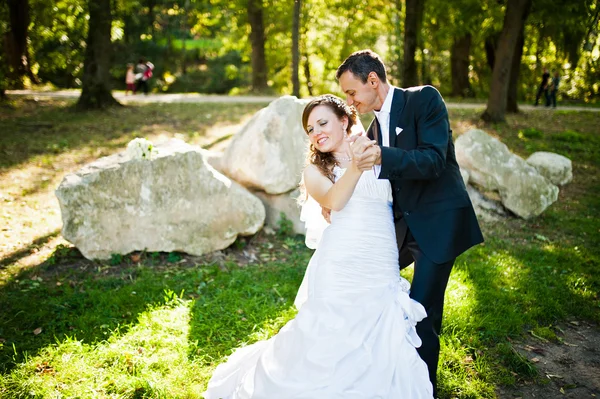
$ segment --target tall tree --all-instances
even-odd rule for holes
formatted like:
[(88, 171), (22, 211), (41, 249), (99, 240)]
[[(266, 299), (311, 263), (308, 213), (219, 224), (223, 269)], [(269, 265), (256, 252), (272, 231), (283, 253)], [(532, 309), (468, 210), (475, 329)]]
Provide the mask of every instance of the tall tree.
[(519, 111), (517, 100), (518, 100), (518, 91), (521, 63), (525, 41), (524, 35), (525, 31), (524, 24), (519, 33), (511, 66), (509, 83), (507, 95), (507, 102), (506, 111), (509, 113), (518, 113)]
[(37, 83), (37, 79), (32, 72), (30, 66), (30, 58), (27, 44), (28, 40), (28, 31), (30, 20), (30, 8), (28, 0), (7, 0), (9, 12), (9, 29), (5, 37), (5, 49), (7, 59), (10, 69), (10, 79), (15, 87), (23, 87), (23, 77), (29, 76), (32, 82)]
[(294, 0), (293, 24), (292, 29), (292, 73), (293, 95), (300, 98), (299, 64), (300, 60), (300, 47), (299, 43), (300, 39), (300, 24), (301, 4), (301, 0)]
[(250, 37), (252, 52), (251, 56), (252, 70), (252, 89), (259, 92), (267, 90), (267, 70), (265, 52), (265, 38), (263, 18), (263, 7), (262, 0), (248, 0), (247, 9), (248, 18), (251, 30)]
[(505, 115), (510, 75), (512, 63), (515, 53), (515, 47), (517, 46), (519, 35), (524, 24), (525, 18), (532, 4), (532, 0), (508, 0), (507, 3), (503, 26), (495, 56), (494, 68), (492, 74), (491, 88), (486, 109), (482, 115), (482, 119), (487, 122), (505, 122)]
[(83, 76), (82, 81), (82, 92), (77, 104), (77, 108), (82, 109), (99, 109), (120, 104), (113, 97), (111, 93), (110, 82), (111, 32), (112, 15), (111, 14), (111, 0), (88, 0), (89, 14), (89, 21), (88, 36), (86, 42)]
[(415, 57), (415, 53), (419, 42), (419, 38), (425, 2), (425, 0), (406, 0), (406, 4), (404, 42), (404, 57), (402, 79), (402, 87), (408, 87), (418, 85), (418, 78), (417, 73), (418, 69)]
[(469, 77), (470, 56), (472, 37), (471, 33), (467, 33), (465, 34), (454, 38), (451, 50), (451, 67), (452, 89), (452, 95), (463, 97), (471, 96), (472, 92)]

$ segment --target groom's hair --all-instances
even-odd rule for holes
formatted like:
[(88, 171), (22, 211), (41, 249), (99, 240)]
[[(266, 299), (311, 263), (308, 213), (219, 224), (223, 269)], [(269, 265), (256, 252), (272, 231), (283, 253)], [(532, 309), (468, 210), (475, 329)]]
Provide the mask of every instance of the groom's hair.
[(369, 49), (353, 52), (338, 68), (336, 74), (336, 79), (339, 79), (346, 71), (350, 72), (362, 81), (362, 83), (366, 83), (370, 72), (375, 72), (379, 78), (381, 82), (385, 83), (387, 82), (385, 65), (378, 54)]

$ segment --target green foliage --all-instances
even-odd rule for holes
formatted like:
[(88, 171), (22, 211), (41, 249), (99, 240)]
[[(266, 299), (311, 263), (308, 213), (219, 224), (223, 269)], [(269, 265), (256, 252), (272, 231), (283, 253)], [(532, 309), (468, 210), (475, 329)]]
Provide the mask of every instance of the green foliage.
[[(113, 43), (112, 84), (115, 89), (124, 88), (125, 65), (143, 56), (155, 64), (156, 70), (150, 83), (154, 91), (185, 92), (194, 91), (216, 93), (245, 92), (249, 87), (251, 48), (249, 41), (249, 28), (245, 1), (214, 0), (207, 2), (184, 0), (155, 1), (120, 0), (113, 2)], [(368, 1), (352, 0), (344, 2), (328, 0), (321, 2), (304, 2), (301, 16), (300, 65), (301, 95), (307, 96), (309, 84), (314, 94), (340, 91), (333, 74), (341, 61), (353, 51), (369, 47), (381, 54), (386, 62), (391, 82), (399, 85), (403, 47), (404, 2)], [(542, 0), (534, 2), (525, 31), (525, 43), (519, 79), (519, 99), (531, 101), (539, 84), (542, 66), (559, 69), (561, 76), (558, 102), (577, 101), (597, 102), (600, 94), (600, 65), (596, 55), (600, 48), (600, 22), (597, 17), (597, 3), (593, 1)], [(506, 2), (454, 1), (431, 0), (426, 3), (416, 57), (421, 83), (433, 83), (444, 95), (451, 91), (450, 50), (455, 39), (468, 33), (472, 36), (469, 72), (472, 93), (482, 99), (488, 95), (491, 72), (484, 48), (484, 41), (501, 30)], [(31, 0), (30, 48), (31, 68), (43, 82), (59, 88), (80, 87), (87, 29), (87, 3), (82, 0), (62, 0), (53, 2)], [(263, 4), (265, 51), (269, 88), (276, 93), (291, 93), (291, 31), (293, 2), (273, 0)], [(10, 84), (1, 70), (4, 64), (0, 53), (0, 86)], [(7, 31), (7, 18), (1, 18), (3, 31)], [(6, 7), (0, 7), (0, 15), (6, 15)]]
[(543, 137), (543, 132), (540, 131), (534, 128), (526, 128), (519, 131), (519, 138), (525, 138), (529, 139), (534, 138), (539, 138)]
[(112, 266), (116, 266), (122, 264), (124, 259), (123, 255), (119, 254), (112, 254), (110, 258), (109, 263)]
[(206, 64), (199, 65), (196, 69), (188, 71), (185, 75), (179, 74), (175, 77), (175, 81), (167, 86), (167, 92), (200, 92), (225, 94), (237, 87), (247, 85), (249, 80), (249, 69), (248, 65), (243, 63), (241, 54), (236, 51), (231, 51), (221, 56), (206, 60)]
[(51, 256), (47, 259), (46, 263), (49, 265), (55, 265), (60, 262), (68, 259), (75, 255), (76, 252), (73, 248), (63, 244), (58, 244), (55, 249)]
[(284, 212), (280, 212), (280, 216), (278, 221), (277, 222), (278, 227), (277, 230), (277, 234), (281, 237), (289, 237), (293, 235), (294, 235), (294, 228), (293, 221), (290, 220)]
[(175, 263), (179, 262), (182, 258), (181, 255), (175, 252), (170, 252), (167, 257), (167, 262), (170, 263)]
[(585, 140), (584, 136), (579, 133), (572, 131), (568, 130), (554, 135), (551, 137), (555, 140), (566, 142), (576, 143), (580, 143), (584, 141), (586, 141)]

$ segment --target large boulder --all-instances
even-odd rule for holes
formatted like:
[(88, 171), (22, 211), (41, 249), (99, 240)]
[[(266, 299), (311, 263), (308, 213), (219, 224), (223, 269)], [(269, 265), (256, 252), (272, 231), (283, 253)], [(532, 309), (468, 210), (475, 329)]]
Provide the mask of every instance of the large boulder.
[(568, 183), (573, 179), (572, 170), (572, 163), (570, 159), (558, 154), (549, 152), (535, 152), (526, 160), (528, 164), (532, 165), (539, 173), (545, 177), (555, 185), (563, 185)]
[(300, 100), (292, 96), (284, 96), (274, 101), (267, 107), (257, 112), (237, 134), (233, 137), (222, 158), (219, 162), (220, 170), (228, 176), (247, 187), (261, 190), (269, 194), (284, 194), (296, 188), (299, 182), (305, 161), (308, 144), (308, 138), (302, 127), (301, 116), (307, 100)]
[(292, 232), (298, 234), (305, 234), (305, 225), (300, 219), (300, 215), (301, 209), (298, 203), (298, 198), (301, 190), (297, 189), (290, 192), (276, 195), (272, 194), (268, 194), (261, 191), (257, 191), (253, 192), (257, 197), (261, 199), (266, 210), (266, 216), (265, 225), (270, 227), (276, 230), (280, 228), (282, 223), (282, 214), (285, 214), (285, 219), (292, 223), (291, 224)]
[(498, 191), (504, 206), (517, 215), (526, 219), (539, 215), (550, 205), (557, 200), (559, 189), (544, 177), (532, 166), (518, 156), (510, 152), (505, 144), (481, 130), (473, 129), (458, 137), (455, 143), (457, 160), (461, 168), (469, 170), (469, 181), (482, 187), (486, 190)]
[(158, 154), (154, 160), (132, 160), (124, 153), (102, 158), (65, 177), (56, 191), (60, 203), (63, 221), (62, 235), (77, 247), (87, 259), (107, 259), (113, 254), (126, 254), (136, 250), (159, 251), (180, 251), (195, 255), (199, 255), (228, 247), (240, 235), (250, 235), (256, 233), (263, 225), (265, 218), (265, 209), (260, 200), (244, 188), (218, 172), (205, 161), (200, 150), (179, 140), (172, 140), (158, 146)]

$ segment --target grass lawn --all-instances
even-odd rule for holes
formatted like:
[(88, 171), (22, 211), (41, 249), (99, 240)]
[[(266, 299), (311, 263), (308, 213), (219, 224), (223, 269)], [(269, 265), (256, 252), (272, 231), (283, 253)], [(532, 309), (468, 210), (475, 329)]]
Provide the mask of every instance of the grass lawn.
[[(262, 104), (147, 104), (102, 112), (74, 113), (69, 107), (72, 103), (54, 100), (15, 100), (11, 107), (0, 108), (0, 354), (0, 398), (199, 398), (213, 368), (234, 348), (272, 335), (294, 315), (292, 302), (311, 254), (300, 237), (263, 233), (240, 239), (226, 250), (198, 257), (175, 253), (137, 253), (103, 262), (88, 261), (60, 237), (60, 213), (53, 192), (64, 176), (94, 159), (121, 150), (132, 137), (179, 137), (208, 148), (223, 148), (228, 137)], [(513, 346), (516, 340), (532, 336), (558, 342), (560, 325), (570, 322), (600, 323), (599, 273), (600, 213), (600, 113), (538, 110), (509, 118), (506, 125), (488, 126), (484, 129), (500, 138), (511, 150), (524, 157), (536, 151), (553, 151), (573, 159), (574, 181), (560, 190), (559, 200), (539, 217), (527, 222), (516, 218), (483, 225), (486, 242), (458, 258), (447, 290), (440, 370), (441, 398), (496, 398), (498, 387), (526, 384), (543, 387), (547, 379)], [(476, 110), (451, 110), (452, 128), (457, 135), (473, 127), (481, 127)]]

